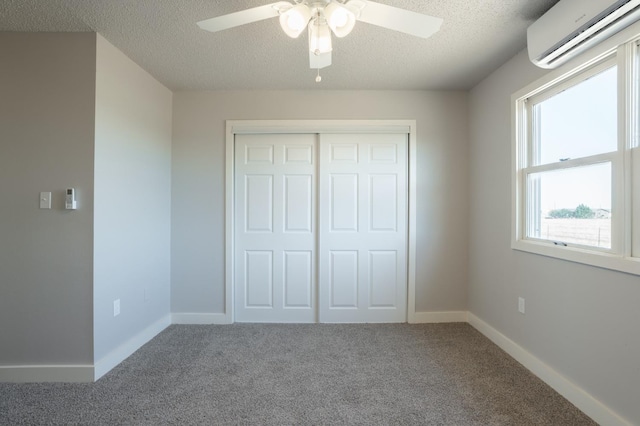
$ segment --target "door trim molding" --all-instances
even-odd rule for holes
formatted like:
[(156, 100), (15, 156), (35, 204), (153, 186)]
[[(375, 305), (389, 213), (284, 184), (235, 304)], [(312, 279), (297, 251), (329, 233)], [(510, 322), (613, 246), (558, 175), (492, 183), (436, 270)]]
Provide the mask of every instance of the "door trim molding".
[(416, 221), (417, 215), (416, 204), (417, 198), (416, 181), (416, 120), (226, 120), (225, 162), (225, 272), (225, 310), (224, 319), (225, 323), (234, 323), (233, 298), (234, 290), (233, 286), (234, 278), (234, 191), (234, 143), (236, 134), (285, 133), (311, 133), (315, 134), (342, 133), (403, 133), (408, 135), (408, 255), (407, 276), (408, 280), (407, 293), (407, 322), (416, 323), (415, 295), (416, 291)]

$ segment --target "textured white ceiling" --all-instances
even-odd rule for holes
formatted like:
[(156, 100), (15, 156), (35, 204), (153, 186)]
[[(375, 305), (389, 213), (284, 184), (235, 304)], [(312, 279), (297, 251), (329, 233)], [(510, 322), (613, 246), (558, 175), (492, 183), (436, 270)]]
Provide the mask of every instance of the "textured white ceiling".
[(525, 46), (527, 27), (558, 0), (376, 0), (382, 3), (445, 19), (441, 31), (426, 40), (359, 22), (348, 37), (334, 40), (333, 65), (322, 71), (322, 83), (315, 83), (315, 70), (309, 69), (306, 36), (293, 40), (283, 33), (276, 18), (213, 34), (199, 29), (195, 22), (208, 18), (269, 3), (273, 0), (0, 0), (0, 31), (96, 31), (172, 90), (279, 89), (469, 89)]

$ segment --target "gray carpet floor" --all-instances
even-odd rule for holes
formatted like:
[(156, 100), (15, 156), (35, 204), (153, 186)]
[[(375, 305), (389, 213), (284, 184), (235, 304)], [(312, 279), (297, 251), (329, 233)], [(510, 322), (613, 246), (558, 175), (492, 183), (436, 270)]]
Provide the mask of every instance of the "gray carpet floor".
[(474, 329), (467, 324), (294, 325), (236, 324), (224, 326), (171, 326), (94, 384), (0, 384), (0, 424), (168, 425), (254, 424), (258, 425), (345, 424), (384, 425), (590, 425), (594, 422)]

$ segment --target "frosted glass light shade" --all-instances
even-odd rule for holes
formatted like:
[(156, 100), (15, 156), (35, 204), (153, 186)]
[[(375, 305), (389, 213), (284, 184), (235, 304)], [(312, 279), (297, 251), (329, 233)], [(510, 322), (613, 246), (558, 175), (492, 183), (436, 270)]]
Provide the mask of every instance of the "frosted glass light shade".
[(332, 46), (331, 31), (329, 27), (325, 22), (320, 22), (317, 18), (309, 24), (309, 49), (313, 54), (319, 55), (333, 51), (332, 50)]
[(290, 38), (297, 38), (304, 30), (311, 18), (311, 12), (308, 6), (304, 4), (299, 4), (280, 14), (279, 22), (283, 30)]
[(356, 18), (353, 12), (339, 3), (333, 1), (324, 8), (324, 15), (327, 21), (328, 25), (336, 36), (340, 38), (344, 37), (352, 31), (355, 25)]

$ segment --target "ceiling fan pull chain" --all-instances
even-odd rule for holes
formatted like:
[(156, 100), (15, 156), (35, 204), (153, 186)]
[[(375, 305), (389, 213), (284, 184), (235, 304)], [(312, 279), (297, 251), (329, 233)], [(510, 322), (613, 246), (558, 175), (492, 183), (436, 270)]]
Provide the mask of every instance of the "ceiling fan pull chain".
[(318, 67), (317, 71), (317, 75), (316, 80), (315, 78), (316, 83), (320, 83), (322, 81), (322, 77), (320, 75), (320, 70)]

